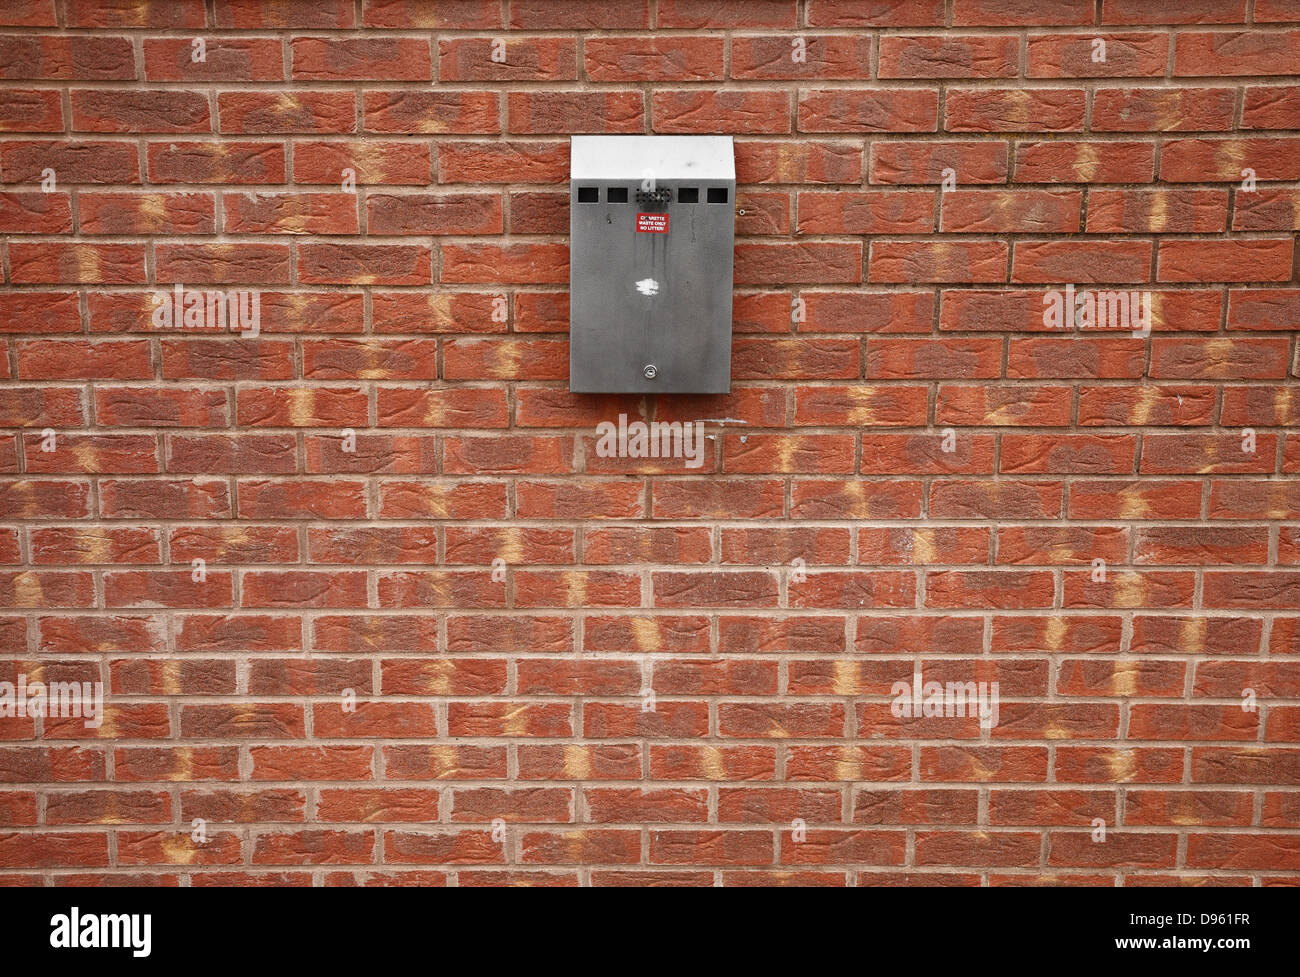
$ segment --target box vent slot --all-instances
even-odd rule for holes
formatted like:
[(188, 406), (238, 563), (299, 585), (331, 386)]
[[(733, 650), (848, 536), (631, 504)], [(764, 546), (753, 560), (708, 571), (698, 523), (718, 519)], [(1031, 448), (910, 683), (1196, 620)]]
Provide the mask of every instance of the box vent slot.
[(668, 188), (662, 187), (652, 191), (642, 190), (638, 190), (636, 194), (636, 200), (638, 204), (662, 205), (668, 203), (671, 198), (671, 194)]

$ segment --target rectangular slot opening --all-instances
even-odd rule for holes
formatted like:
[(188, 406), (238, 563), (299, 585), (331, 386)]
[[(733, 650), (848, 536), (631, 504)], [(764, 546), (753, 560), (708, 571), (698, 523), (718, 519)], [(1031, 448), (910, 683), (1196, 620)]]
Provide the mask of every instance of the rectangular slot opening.
[(584, 186), (578, 188), (578, 196), (577, 198), (579, 203), (599, 203), (599, 188), (594, 186)]
[(707, 203), (727, 203), (729, 195), (727, 187), (711, 187), (707, 189)]
[(696, 204), (699, 200), (699, 190), (695, 187), (681, 187), (678, 192), (678, 202), (685, 204)]
[(627, 203), (628, 199), (628, 191), (626, 187), (609, 187), (607, 193), (607, 201), (610, 203)]

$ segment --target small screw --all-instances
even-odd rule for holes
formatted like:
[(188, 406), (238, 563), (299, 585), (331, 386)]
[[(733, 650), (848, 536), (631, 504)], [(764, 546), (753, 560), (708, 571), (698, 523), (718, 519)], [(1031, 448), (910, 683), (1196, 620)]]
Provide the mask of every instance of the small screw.
[(656, 366), (652, 364), (649, 364), (644, 367), (643, 372), (644, 376), (648, 379), (654, 379), (657, 375), (657, 370)]

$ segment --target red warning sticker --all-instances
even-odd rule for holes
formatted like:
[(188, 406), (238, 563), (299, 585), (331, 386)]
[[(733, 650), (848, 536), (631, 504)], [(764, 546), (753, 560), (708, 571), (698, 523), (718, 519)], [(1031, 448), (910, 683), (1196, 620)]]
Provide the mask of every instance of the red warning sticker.
[(669, 227), (669, 215), (665, 213), (638, 213), (636, 230), (640, 233), (668, 233)]

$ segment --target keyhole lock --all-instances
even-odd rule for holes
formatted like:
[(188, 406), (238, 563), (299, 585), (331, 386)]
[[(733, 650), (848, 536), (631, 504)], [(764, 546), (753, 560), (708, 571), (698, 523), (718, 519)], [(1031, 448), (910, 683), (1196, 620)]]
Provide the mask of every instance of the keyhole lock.
[(657, 375), (657, 367), (652, 364), (647, 364), (643, 370), (643, 375), (648, 379), (654, 379)]

